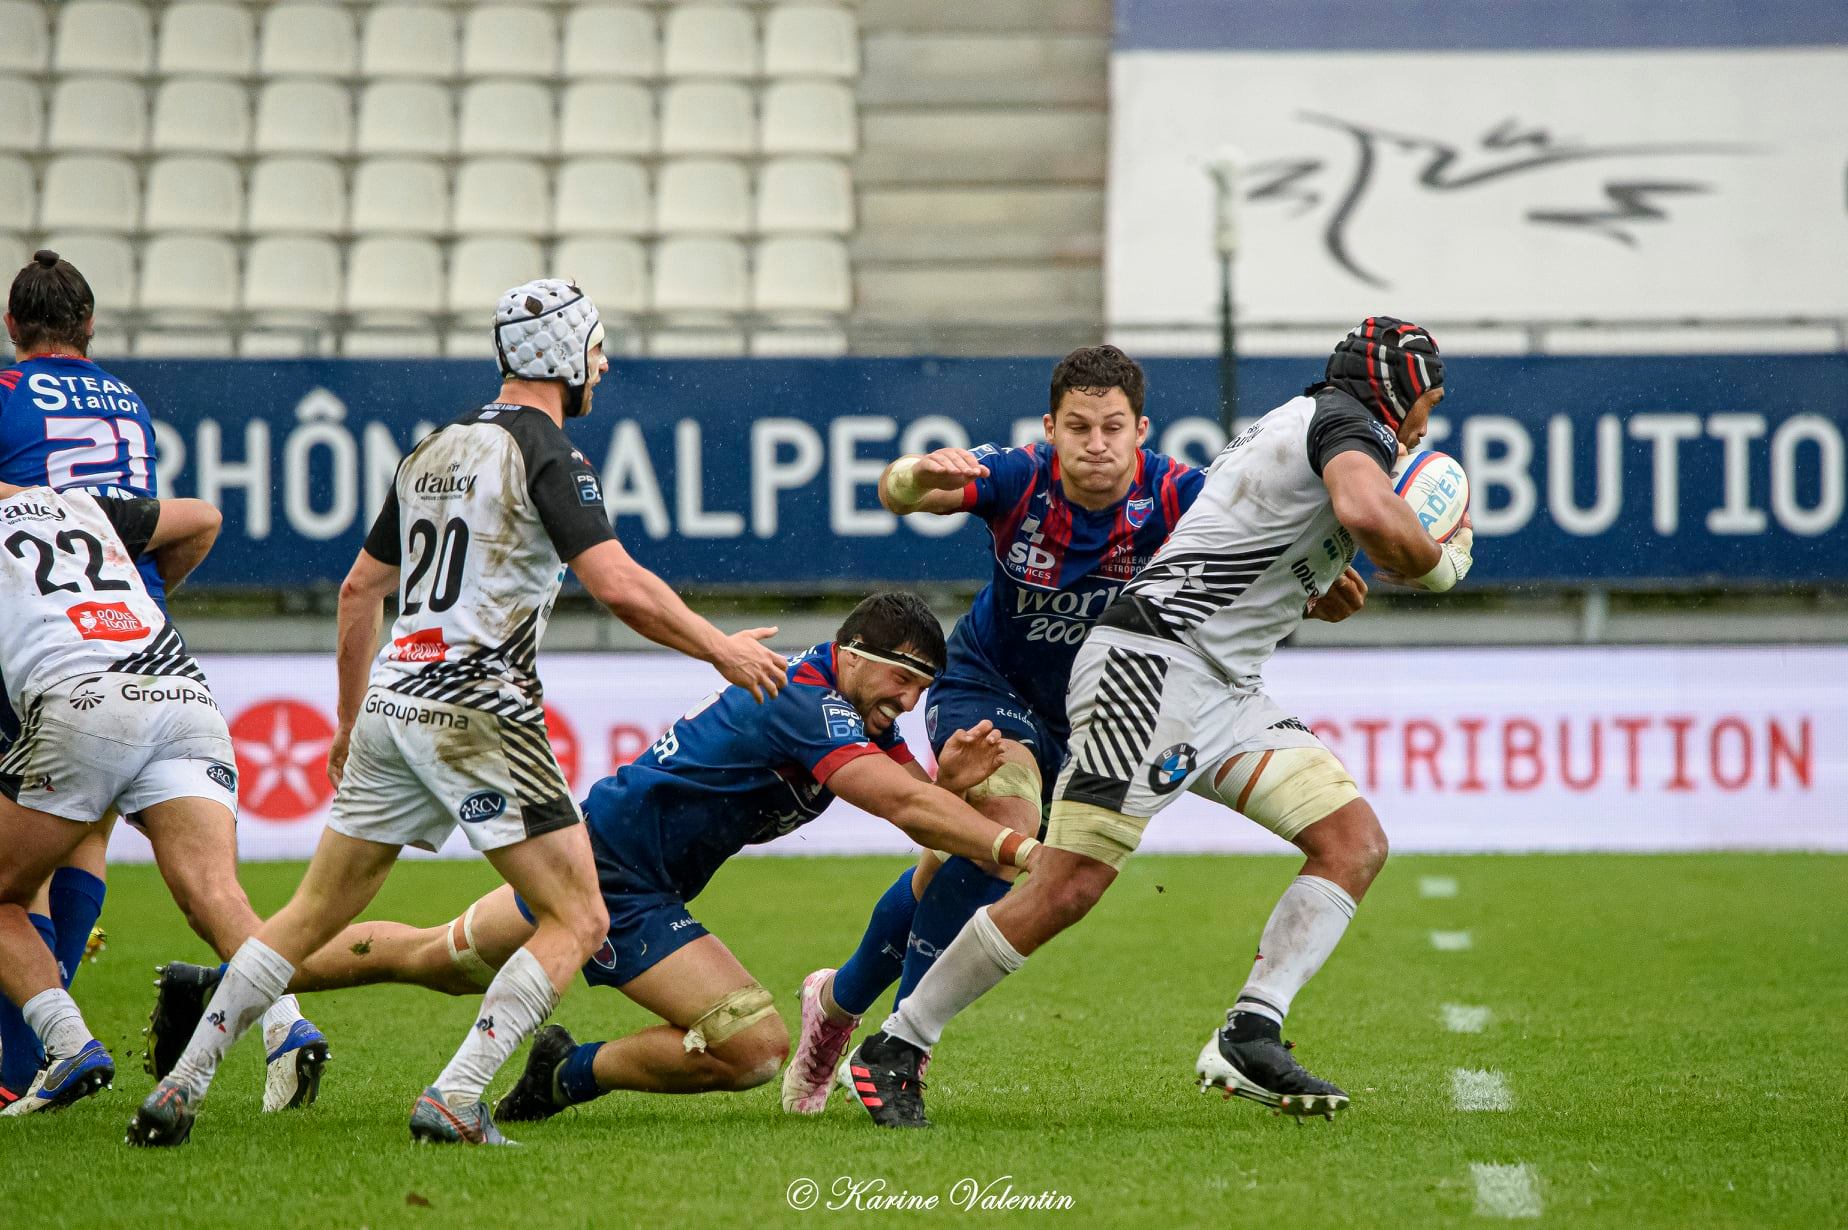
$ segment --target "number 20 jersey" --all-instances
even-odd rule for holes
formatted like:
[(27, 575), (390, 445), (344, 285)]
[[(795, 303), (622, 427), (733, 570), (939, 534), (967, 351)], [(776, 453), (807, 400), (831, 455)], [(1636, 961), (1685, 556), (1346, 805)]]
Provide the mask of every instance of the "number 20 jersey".
[(372, 671), (371, 683), (403, 695), (458, 705), (521, 720), (542, 720), (542, 690), (536, 672), (536, 651), (564, 577), (564, 562), (614, 536), (596, 473), (549, 415), (530, 407), (493, 402), (457, 419), (428, 436), (405, 458), (364, 546), (368, 555), (400, 569), (400, 613)]

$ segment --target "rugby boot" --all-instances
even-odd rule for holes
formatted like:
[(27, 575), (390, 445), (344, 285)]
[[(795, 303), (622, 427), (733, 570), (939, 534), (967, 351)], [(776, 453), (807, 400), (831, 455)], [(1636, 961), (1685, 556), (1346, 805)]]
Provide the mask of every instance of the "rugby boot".
[(496, 1105), (493, 1113), (499, 1120), (513, 1122), (531, 1122), (549, 1118), (570, 1105), (557, 1086), (558, 1073), (578, 1044), (563, 1026), (550, 1023), (535, 1033), (523, 1072), (518, 1082)]
[(222, 968), (175, 961), (157, 967), (156, 1000), (145, 1035), (144, 1070), (158, 1079), (165, 1079), (182, 1055), (222, 977)]
[(413, 1140), (422, 1143), (513, 1146), (519, 1143), (507, 1139), (495, 1125), (485, 1102), (476, 1102), (473, 1107), (460, 1111), (453, 1109), (435, 1086), (429, 1086), (422, 1092), (414, 1106), (408, 1126)]
[(115, 1063), (100, 1042), (92, 1038), (72, 1056), (63, 1060), (52, 1059), (40, 1068), (25, 1093), (9, 1104), (1, 1114), (15, 1116), (62, 1109), (109, 1086), (115, 1075)]
[(927, 1053), (910, 1043), (881, 1031), (870, 1036), (851, 1052), (847, 1060), (847, 1071), (852, 1080), (853, 1093), (878, 1126), (894, 1128), (925, 1128), (931, 1125), (925, 1114), (921, 1070), (928, 1061)]
[(1292, 1054), (1293, 1044), (1280, 1040), (1280, 1027), (1266, 1019), (1241, 1013), (1228, 1015), (1228, 1024), (1211, 1038), (1196, 1060), (1196, 1074), (1202, 1094), (1215, 1087), (1225, 1091), (1225, 1096), (1251, 1099), (1280, 1113), (1296, 1116), (1321, 1115), (1331, 1120), (1350, 1103), (1348, 1095), (1337, 1086), (1308, 1072)]
[(820, 1114), (825, 1108), (831, 1091), (833, 1076), (860, 1022), (857, 1017), (844, 1022), (832, 1021), (823, 1008), (820, 994), (835, 970), (822, 968), (806, 976), (801, 989), (801, 1027), (796, 1049), (784, 1070), (782, 1086), (782, 1105), (785, 1112), (808, 1115)]
[(263, 1111), (268, 1112), (308, 1106), (316, 1100), (323, 1070), (331, 1057), (324, 1035), (307, 1019), (297, 1019), (291, 1023), (285, 1036), (267, 1052), (267, 1067)]
[(142, 1147), (173, 1147), (183, 1144), (188, 1138), (196, 1117), (192, 1094), (184, 1085), (170, 1079), (162, 1079), (141, 1105), (128, 1126), (125, 1143)]

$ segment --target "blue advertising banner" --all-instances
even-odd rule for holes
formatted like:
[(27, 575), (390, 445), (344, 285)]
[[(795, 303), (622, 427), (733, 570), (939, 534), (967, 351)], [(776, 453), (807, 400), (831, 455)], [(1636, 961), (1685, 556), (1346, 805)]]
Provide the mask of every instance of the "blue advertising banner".
[[(1450, 392), (1431, 442), (1459, 458), (1472, 478), (1478, 548), (1473, 584), (1848, 583), (1844, 440), (1848, 427), (1848, 354), (1752, 357), (1458, 358), (1449, 364)], [(987, 533), (964, 516), (896, 518), (879, 507), (874, 484), (883, 465), (897, 455), (944, 446), (1039, 439), (1051, 361), (1043, 359), (618, 361), (599, 390), (594, 413), (568, 430), (601, 473), (614, 524), (634, 555), (675, 583), (714, 586), (859, 588), (869, 582), (973, 582), (987, 578)], [(141, 393), (156, 418), (162, 492), (205, 497), (225, 509), (226, 529), (198, 584), (294, 587), (338, 582), (349, 566), (404, 451), (434, 426), (494, 396), (494, 373), (479, 363), (440, 360), (122, 361), (105, 365)], [(1217, 371), (1210, 359), (1149, 361), (1151, 445), (1200, 465), (1225, 441), (1216, 421)], [(1242, 364), (1243, 407), (1254, 415), (1289, 398), (1320, 373), (1320, 360), (1261, 358)]]

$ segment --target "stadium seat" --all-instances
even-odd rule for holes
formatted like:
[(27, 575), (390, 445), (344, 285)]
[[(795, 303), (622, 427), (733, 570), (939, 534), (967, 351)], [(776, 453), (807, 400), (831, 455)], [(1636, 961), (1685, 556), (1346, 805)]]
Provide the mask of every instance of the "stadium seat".
[(456, 21), (452, 11), (430, 4), (380, 4), (366, 12), (362, 34), (361, 73), (368, 78), (387, 77), (452, 78), (457, 72)]
[(50, 62), (51, 42), (49, 25), (45, 8), (32, 0), (0, 0), (0, 30), (5, 31), (5, 37), (0, 39), (0, 73), (18, 73), (35, 74), (44, 71)]
[(124, 3), (117, 0), (73, 0), (61, 5), (52, 67), (60, 73), (102, 72), (138, 76), (148, 73), (151, 61), (152, 39), (148, 7), (137, 3)]
[(464, 21), (461, 62), (463, 75), (470, 78), (511, 77), (550, 78), (556, 74), (558, 59), (558, 27), (548, 8), (506, 4), (491, 4), (469, 9)]
[(574, 279), (594, 300), (602, 313), (637, 314), (647, 310), (649, 293), (647, 259), (642, 245), (634, 240), (594, 238), (585, 239), (569, 238), (560, 242), (555, 252), (552, 267), (557, 276)]
[(656, 126), (653, 95), (646, 87), (626, 82), (583, 82), (568, 86), (563, 92), (559, 130), (559, 151), (567, 156), (600, 154), (645, 155), (656, 151)]
[(137, 329), (132, 349), (134, 356), (141, 357), (206, 358), (233, 356), (235, 352), (234, 338), (227, 330), (205, 327), (183, 328), (155, 328)]
[(653, 219), (651, 195), (646, 172), (638, 162), (613, 159), (585, 159), (564, 164), (559, 171), (555, 199), (554, 230), (562, 236), (605, 234), (641, 234), (650, 231)]
[(445, 358), (472, 359), (498, 364), (493, 335), (490, 329), (480, 324), (472, 323), (452, 328), (445, 333), (442, 339), (442, 353)]
[(768, 161), (761, 171), (758, 186), (756, 225), (761, 232), (818, 232), (846, 235), (854, 229), (855, 209), (851, 176), (844, 162), (827, 159), (789, 158)]
[(353, 120), (348, 91), (332, 83), (321, 81), (287, 80), (267, 83), (259, 96), (254, 146), (257, 154), (292, 153), (344, 155), (351, 151)]
[(147, 126), (145, 96), (139, 87), (122, 79), (95, 77), (72, 77), (61, 79), (52, 94), (46, 144), (60, 152), (88, 150), (139, 154), (146, 144)]
[(344, 291), (341, 302), (344, 309), (370, 322), (426, 318), (440, 307), (444, 293), (443, 262), (436, 244), (427, 240), (397, 237), (374, 237), (357, 240), (349, 250)]
[(741, 85), (718, 82), (678, 82), (667, 86), (662, 102), (661, 149), (666, 154), (748, 154), (755, 150), (754, 114), (750, 92)]
[(753, 304), (761, 312), (846, 312), (852, 305), (852, 282), (846, 245), (837, 239), (806, 237), (781, 237), (764, 240), (757, 247), (753, 283)]
[(832, 82), (778, 81), (768, 86), (763, 97), (762, 148), (765, 154), (806, 153), (848, 156), (857, 150), (857, 125), (854, 95), (847, 85)]
[(748, 353), (757, 357), (839, 357), (848, 353), (849, 344), (847, 335), (837, 322), (793, 319), (774, 322), (774, 327), (759, 329), (751, 334)]
[(551, 206), (548, 175), (541, 164), (526, 159), (496, 158), (465, 162), (457, 172), (453, 197), (452, 226), (459, 235), (539, 236), (551, 230)]
[(144, 312), (151, 313), (150, 323), (158, 326), (169, 320), (201, 320), (232, 312), (237, 306), (238, 284), (236, 251), (230, 242), (216, 238), (188, 235), (160, 235), (147, 240), (142, 249), (142, 273), (137, 304)]
[(663, 312), (721, 312), (742, 311), (747, 307), (748, 287), (744, 246), (734, 240), (709, 238), (669, 238), (656, 247), (652, 301), (656, 309)]
[[(10, 238), (18, 238), (20, 233), (28, 229), (35, 214), (38, 199), (36, 183), (32, 168), (24, 159), (0, 154), (0, 231), (8, 234)], [(11, 277), (10, 270), (19, 267), (0, 264), (0, 276)]]
[(408, 159), (380, 159), (361, 163), (355, 172), (351, 197), (350, 229), (355, 233), (413, 234), (420, 235), (446, 233), (449, 226), (449, 188), (445, 170), (436, 162)]
[(433, 357), (439, 354), (439, 336), (430, 326), (407, 327), (400, 324), (394, 327), (383, 322), (365, 321), (345, 330), (340, 339), (339, 352), (345, 358), (400, 358)]
[(288, 318), (298, 319), (305, 314), (328, 315), (337, 310), (341, 285), (340, 249), (334, 242), (325, 239), (298, 237), (273, 237), (256, 240), (247, 251), (243, 293), (243, 309), (266, 317), (261, 323), (274, 325)]
[(236, 155), (248, 151), (251, 138), (251, 119), (247, 95), (241, 86), (224, 80), (182, 79), (165, 82), (157, 91), (151, 145), (156, 152), (204, 152)]
[(837, 5), (780, 5), (770, 10), (765, 25), (764, 70), (767, 76), (814, 76), (855, 78), (860, 70), (858, 37), (853, 12)]
[(254, 32), (248, 10), (232, 4), (203, 2), (182, 2), (167, 8), (161, 17), (156, 65), (161, 74), (194, 74), (241, 77), (251, 74), (254, 57)]
[(326, 235), (344, 231), (346, 211), (346, 187), (338, 165), (331, 160), (295, 157), (278, 157), (257, 162), (251, 174), (248, 230), (257, 233), (296, 233)]
[(244, 330), (236, 340), (236, 355), (246, 358), (283, 358), (320, 357), (331, 353), (333, 338), (322, 321), (317, 320), (310, 324), (305, 320), (299, 323), (284, 320), (265, 327)]
[(539, 243), (520, 239), (474, 238), (459, 241), (452, 252), (448, 293), (443, 300), (449, 311), (485, 322), (490, 317), (494, 303), (508, 288), (545, 275), (546, 266)]
[(294, 3), (267, 6), (262, 19), (258, 70), (265, 78), (290, 75), (348, 77), (357, 69), (357, 39), (352, 15), (336, 4)]
[(0, 149), (43, 153), (40, 138), (44, 125), (43, 99), (39, 89), (33, 82), (0, 76), (0, 115), (7, 116), (7, 122), (0, 125)]
[(563, 39), (563, 74), (568, 78), (634, 77), (649, 78), (657, 75), (661, 64), (655, 20), (647, 11), (634, 5), (585, 3), (571, 8), (565, 17)]
[(40, 200), (39, 225), (45, 229), (71, 229), (128, 232), (138, 229), (140, 218), (140, 198), (138, 180), (133, 164), (127, 160), (101, 156), (69, 155), (53, 159), (46, 168)]
[[(30, 256), (30, 251), (24, 238), (15, 234), (0, 233), (0, 267), (10, 279), (14, 272), (22, 268)], [(8, 188), (0, 185), (0, 207), (13, 203), (4, 196)], [(12, 215), (23, 219), (28, 215), (29, 209), (27, 213)], [(0, 171), (8, 169), (0, 165)]]
[(736, 5), (692, 4), (669, 10), (663, 24), (663, 73), (669, 77), (711, 76), (718, 77), (751, 77), (757, 73), (757, 30), (749, 9)]
[(54, 232), (45, 236), (38, 246), (54, 250), (77, 267), (91, 287), (96, 300), (99, 318), (125, 311), (134, 304), (136, 286), (134, 248), (127, 238), (94, 234), (72, 234)]
[(713, 358), (742, 357), (748, 352), (746, 335), (731, 318), (723, 316), (697, 315), (682, 315), (667, 319), (655, 327), (647, 337), (646, 350), (650, 356), (661, 358)]
[(465, 155), (488, 155), (499, 154), (528, 157), (549, 156), (555, 149), (555, 104), (551, 89), (531, 82), (491, 81), (470, 84), (462, 90), (459, 152)]
[(235, 233), (241, 229), (244, 215), (242, 182), (236, 165), (225, 158), (178, 156), (159, 159), (149, 169), (142, 227), (150, 231), (197, 231), (215, 234)]
[(688, 159), (666, 162), (661, 169), (656, 198), (656, 230), (661, 233), (697, 233), (739, 235), (750, 232), (752, 208), (749, 176), (743, 164), (734, 160)]
[(449, 90), (442, 86), (425, 82), (387, 81), (368, 84), (361, 97), (355, 149), (362, 154), (408, 154), (448, 156), (454, 147), (454, 123)]

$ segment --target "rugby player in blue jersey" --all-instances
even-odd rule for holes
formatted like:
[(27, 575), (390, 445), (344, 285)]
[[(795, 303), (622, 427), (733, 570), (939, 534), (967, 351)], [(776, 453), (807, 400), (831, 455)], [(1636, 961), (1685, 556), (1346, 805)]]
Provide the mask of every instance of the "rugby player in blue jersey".
[[(901, 457), (883, 472), (879, 489), (883, 504), (898, 515), (974, 513), (987, 524), (993, 543), (993, 577), (951, 634), (947, 668), (928, 694), (927, 731), (934, 748), (983, 723), (1002, 734), (1002, 765), (967, 796), (987, 817), (1025, 835), (1039, 832), (1046, 788), (1057, 778), (1069, 735), (1066, 694), (1075, 655), (1095, 619), (1159, 548), (1200, 490), (1204, 473), (1146, 448), (1145, 377), (1139, 364), (1112, 345), (1072, 351), (1053, 369), (1044, 441), (1022, 448), (941, 449), (929, 455)], [(811, 1115), (824, 1110), (836, 1069), (860, 1017), (896, 979), (900, 1003), (976, 911), (1004, 896), (1015, 871), (966, 857), (941, 858), (929, 850), (879, 898), (858, 949), (839, 970), (817, 969), (803, 983), (800, 1039), (783, 1081), (784, 1110)], [(1366, 587), (1352, 571), (1311, 609), (1316, 616), (1334, 622), (1357, 610)]]
[[(80, 271), (49, 249), (37, 252), (10, 283), (5, 323), (16, 361), (0, 372), (0, 482), (27, 487), (41, 485), (112, 498), (158, 497), (153, 421), (136, 391), (86, 357), (94, 327), (95, 296)], [(56, 958), (67, 989), (79, 965), (105, 899), (105, 854), (113, 818), (96, 825), (42, 889), (29, 916)], [(202, 938), (227, 957), (258, 924), (235, 878), (235, 838), (230, 827), (201, 841), (199, 850), (165, 869), (175, 900)], [(279, 1004), (264, 1024), (271, 1061), (265, 1096), (266, 1110), (313, 1101), (326, 1042), (290, 999)], [(0, 996), (0, 1108), (12, 1106), (31, 1083), (44, 1055), (39, 1041), (11, 1002)], [(163, 604), (168, 577), (182, 577), (202, 560), (210, 539), (195, 553), (146, 554), (137, 563), (150, 596)], [(0, 746), (17, 731), (0, 689)]]

